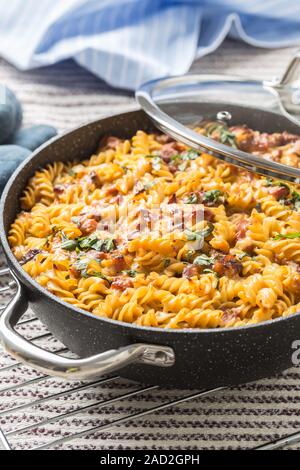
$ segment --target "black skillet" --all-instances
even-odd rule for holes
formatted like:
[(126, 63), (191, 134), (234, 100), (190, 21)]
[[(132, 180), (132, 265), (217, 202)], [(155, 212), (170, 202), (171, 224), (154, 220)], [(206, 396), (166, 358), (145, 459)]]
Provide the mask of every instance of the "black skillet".
[[(208, 388), (242, 383), (273, 375), (293, 365), (292, 357), (300, 335), (300, 313), (245, 327), (220, 329), (188, 329), (176, 330), (142, 327), (95, 316), (66, 303), (47, 291), (26, 274), (11, 252), (7, 239), (7, 233), (19, 210), (19, 199), (28, 180), (37, 169), (55, 161), (67, 161), (76, 158), (87, 158), (96, 150), (103, 135), (112, 135), (127, 139), (141, 129), (148, 131), (154, 130), (153, 123), (145, 113), (139, 110), (102, 119), (79, 128), (46, 144), (31, 155), (17, 170), (8, 183), (1, 199), (0, 218), (1, 241), (12, 276), (18, 288), (15, 296), (0, 317), (0, 339), (6, 350), (19, 360), (48, 374), (73, 379), (92, 379), (117, 370), (121, 376), (146, 383), (181, 388)], [(284, 114), (223, 102), (206, 103), (187, 100), (177, 100), (163, 106), (163, 111), (182, 123), (187, 107), (192, 116), (210, 117), (225, 109), (232, 115), (231, 124), (245, 123), (263, 131), (287, 131), (300, 134), (300, 126)], [(28, 306), (34, 311), (37, 316), (60, 341), (83, 359), (77, 360), (67, 359), (39, 348), (21, 337), (13, 328)], [(219, 151), (209, 148), (212, 153), (220, 158)], [(280, 168), (275, 168), (275, 174), (281, 175)], [(286, 179), (296, 179), (292, 172)], [(233, 159), (232, 163), (239, 165), (239, 161)], [(159, 127), (166, 129), (160, 121)], [(194, 146), (203, 148), (203, 144)]]

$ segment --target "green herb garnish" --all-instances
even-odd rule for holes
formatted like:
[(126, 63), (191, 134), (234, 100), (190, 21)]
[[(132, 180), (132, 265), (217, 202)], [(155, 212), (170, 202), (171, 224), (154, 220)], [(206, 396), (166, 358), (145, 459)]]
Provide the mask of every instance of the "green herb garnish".
[(291, 239), (300, 238), (300, 232), (293, 232), (295, 233), (279, 234), (272, 238), (275, 240), (287, 239)]
[(112, 238), (108, 238), (104, 240), (102, 240), (98, 239), (96, 235), (91, 235), (91, 236), (79, 238), (78, 241), (78, 245), (80, 249), (92, 249), (103, 252), (109, 252), (115, 249), (116, 249), (116, 244), (114, 239)]
[(76, 250), (77, 254), (82, 250), (87, 250), (92, 249), (103, 252), (107, 253), (116, 249), (116, 243), (113, 238), (109, 238), (102, 240), (98, 239), (96, 233), (89, 236), (85, 237), (78, 238), (73, 240), (68, 239), (62, 232), (62, 240), (61, 248), (70, 251)]
[(76, 249), (77, 245), (77, 244), (76, 240), (72, 240), (66, 239), (68, 240), (64, 240), (61, 245), (61, 248), (68, 251), (72, 251)]
[(122, 271), (123, 273), (128, 275), (128, 276), (133, 278), (134, 277), (139, 273), (136, 270), (132, 269), (128, 270), (124, 270)]
[(75, 269), (79, 271), (80, 271), (81, 277), (85, 277), (83, 278), (89, 277), (87, 273), (87, 269), (90, 261), (91, 260), (84, 258), (77, 260), (74, 264)]
[(78, 238), (78, 245), (80, 249), (91, 249), (93, 246), (98, 240), (97, 236), (95, 235), (90, 235), (90, 236)]
[(194, 160), (198, 158), (199, 156), (199, 155), (196, 151), (192, 150), (188, 150), (190, 151), (185, 152), (181, 155), (180, 156), (182, 160)]
[(211, 123), (207, 128), (207, 136), (211, 136), (214, 131), (217, 131), (219, 135), (220, 142), (224, 144), (227, 144), (234, 148), (237, 148), (234, 134), (228, 130), (228, 128), (218, 123)]
[(274, 186), (285, 187), (289, 189), (291, 188), (286, 183), (279, 181), (273, 180), (273, 179), (268, 177), (267, 179), (266, 177), (266, 186), (271, 187), (269, 186)]
[(197, 231), (192, 231), (188, 229), (185, 232), (186, 235), (188, 240), (191, 241), (202, 240), (209, 236), (213, 231), (213, 226), (211, 223), (208, 227), (200, 231), (196, 232)]
[(214, 260), (206, 255), (205, 254), (201, 254), (194, 259), (193, 264), (201, 266), (211, 266), (214, 262)]
[(300, 208), (300, 193), (296, 191), (292, 191), (292, 202), (294, 206), (294, 209), (299, 210)]
[(171, 260), (169, 259), (164, 259), (163, 264), (164, 264), (164, 268), (166, 268), (171, 264)]
[(102, 279), (106, 281), (110, 284), (111, 282), (107, 277), (100, 272), (93, 271), (93, 272), (88, 275), (88, 277), (97, 277)]
[(224, 194), (222, 191), (218, 190), (212, 190), (204, 192), (203, 197), (203, 202), (206, 203), (213, 203), (224, 202)]
[(198, 198), (197, 194), (193, 193), (191, 194), (183, 201), (187, 204), (194, 204), (198, 203)]

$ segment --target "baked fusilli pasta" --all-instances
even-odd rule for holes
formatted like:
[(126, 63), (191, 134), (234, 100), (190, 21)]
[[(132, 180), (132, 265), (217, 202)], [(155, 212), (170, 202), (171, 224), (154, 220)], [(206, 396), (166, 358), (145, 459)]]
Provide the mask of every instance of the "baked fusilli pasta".
[[(26, 272), (45, 288), (68, 303), (99, 316), (150, 327), (173, 328), (212, 328), (247, 325), (295, 313), (300, 309), (300, 196), (299, 187), (258, 176), (219, 161), (205, 153), (199, 154), (166, 136), (139, 131), (132, 139), (124, 141), (115, 137), (105, 138), (97, 154), (82, 162), (56, 163), (36, 172), (29, 182), (21, 199), (21, 211), (10, 228), (9, 241), (14, 253)], [(251, 136), (244, 128), (235, 128), (224, 136), (218, 128), (209, 128), (212, 136), (233, 145), (247, 144), (249, 148), (259, 141), (257, 134)], [(288, 162), (299, 166), (299, 158), (294, 146)], [(266, 144), (264, 150), (267, 155), (279, 159), (279, 153)], [(207, 128), (200, 128), (199, 132), (208, 132)]]

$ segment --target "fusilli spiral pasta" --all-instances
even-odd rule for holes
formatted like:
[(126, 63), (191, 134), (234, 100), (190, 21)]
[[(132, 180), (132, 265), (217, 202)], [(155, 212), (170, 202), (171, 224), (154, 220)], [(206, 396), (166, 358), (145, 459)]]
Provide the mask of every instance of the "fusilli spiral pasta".
[[(213, 328), (243, 326), (295, 313), (300, 310), (300, 194), (298, 185), (286, 184), (250, 173), (219, 161), (204, 153), (198, 153), (164, 135), (146, 133), (140, 130), (132, 139), (124, 140), (114, 137), (103, 139), (98, 153), (83, 161), (65, 164), (58, 162), (36, 172), (30, 180), (20, 201), (22, 210), (12, 225), (9, 234), (9, 241), (15, 255), (27, 273), (44, 287), (64, 301), (95, 315), (148, 327), (169, 328)], [(243, 145), (246, 129), (238, 127), (224, 136), (218, 128), (213, 128), (214, 138), (230, 139), (230, 145)], [(275, 154), (272, 146), (264, 151)], [(210, 128), (197, 130), (208, 134)], [(255, 133), (252, 144), (258, 139)]]

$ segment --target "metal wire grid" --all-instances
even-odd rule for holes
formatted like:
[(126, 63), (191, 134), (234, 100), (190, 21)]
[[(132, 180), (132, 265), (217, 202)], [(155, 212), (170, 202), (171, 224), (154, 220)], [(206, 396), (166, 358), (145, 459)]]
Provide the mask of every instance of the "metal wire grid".
[[(183, 396), (170, 400), (168, 396), (168, 390), (164, 390), (157, 386), (151, 386), (145, 387), (135, 383), (124, 382), (125, 393), (119, 393), (114, 397), (110, 390), (105, 398), (104, 388), (118, 381), (118, 391), (123, 379), (117, 376), (105, 377), (93, 382), (70, 383), (41, 374), (26, 367), (7, 356), (8, 364), (0, 368), (0, 374), (6, 374), (15, 370), (19, 371), (14, 382), (0, 389), (0, 400), (6, 394), (13, 394), (17, 399), (19, 390), (29, 390), (32, 386), (40, 388), (40, 393), (32, 399), (30, 392), (27, 400), (15, 403), (6, 407), (0, 407), (0, 442), (3, 449), (8, 450), (23, 448), (30, 450), (56, 449), (67, 443), (94, 434), (116, 429), (120, 426), (161, 411), (177, 407), (193, 400), (206, 397), (225, 389), (221, 387), (216, 389), (188, 392), (179, 391)], [(120, 410), (125, 399), (141, 399), (141, 405), (139, 410), (119, 415), (100, 423), (97, 418), (92, 424), (87, 423), (83, 430), (77, 428), (82, 421), (79, 416), (83, 413), (95, 414), (98, 418), (108, 406), (118, 402)], [(46, 427), (60, 423), (66, 423), (70, 418), (76, 422), (76, 426), (59, 436), (52, 432), (46, 433), (46, 442), (37, 445), (34, 438), (40, 433), (45, 432)], [(57, 400), (67, 401), (79, 396), (82, 392), (87, 394), (92, 390), (101, 390), (99, 398), (95, 402), (94, 395), (90, 403), (85, 400), (84, 405), (80, 407), (80, 400), (76, 401), (77, 406), (72, 405), (67, 411), (61, 411), (57, 405)], [(296, 432), (283, 438), (274, 440), (254, 448), (256, 449), (267, 450), (277, 449), (300, 442), (300, 432)], [(37, 343), (46, 339), (50, 341), (49, 349), (58, 353), (68, 353), (67, 349), (58, 344), (48, 331), (38, 335), (29, 335), (28, 339)], [(31, 328), (38, 320), (26, 312), (16, 327), (20, 332), (25, 326), (30, 333)], [(2, 419), (12, 414), (20, 413), (20, 426), (13, 425), (4, 430)], [(143, 395), (156, 394), (160, 397), (160, 403), (153, 406), (147, 406), (143, 399)], [(56, 393), (47, 393), (47, 384), (52, 381), (61, 387)], [(14, 283), (10, 283), (0, 288), (0, 292), (11, 292)], [(25, 412), (30, 414), (32, 422), (22, 423)], [(9, 275), (8, 269), (0, 269), (0, 277)], [(25, 372), (25, 380), (20, 380), (20, 370)], [(38, 409), (43, 404), (43, 410)], [(1, 306), (2, 311), (6, 306)]]

